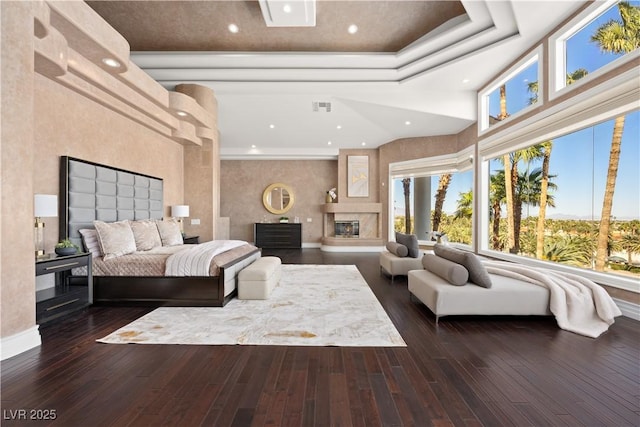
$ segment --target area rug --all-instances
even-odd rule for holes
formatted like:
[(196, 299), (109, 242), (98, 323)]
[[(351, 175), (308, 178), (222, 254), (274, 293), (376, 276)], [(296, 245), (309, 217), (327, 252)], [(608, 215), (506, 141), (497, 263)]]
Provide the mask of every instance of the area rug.
[(268, 300), (232, 300), (224, 307), (161, 307), (98, 341), (103, 343), (124, 344), (128, 343), (147, 344), (236, 345), (336, 346), (359, 347), (401, 347), (407, 346), (355, 265), (283, 265), (281, 282), (274, 289)]

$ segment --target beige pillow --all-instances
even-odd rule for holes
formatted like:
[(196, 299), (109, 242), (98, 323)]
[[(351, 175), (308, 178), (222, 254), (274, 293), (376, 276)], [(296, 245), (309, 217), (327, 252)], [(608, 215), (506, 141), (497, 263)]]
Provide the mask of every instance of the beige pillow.
[(163, 246), (169, 246), (180, 245), (184, 244), (178, 221), (172, 218), (171, 219), (157, 220), (156, 223)]
[(102, 221), (94, 221), (94, 225), (97, 232), (102, 252), (104, 255), (104, 260), (108, 260), (120, 256), (132, 253), (136, 251), (135, 239), (128, 220), (110, 223), (106, 223)]
[(135, 221), (130, 221), (130, 226), (133, 232), (137, 251), (144, 251), (152, 249), (163, 245), (161, 239), (155, 220), (137, 220)]

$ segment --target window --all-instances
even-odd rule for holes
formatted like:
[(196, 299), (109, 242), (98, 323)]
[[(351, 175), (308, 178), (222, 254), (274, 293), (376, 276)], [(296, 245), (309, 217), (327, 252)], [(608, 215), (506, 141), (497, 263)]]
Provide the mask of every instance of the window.
[(401, 232), (407, 232), (407, 206), (409, 210), (409, 219), (410, 233), (417, 233), (419, 241), (437, 237), (426, 234), (432, 231), (437, 231), (444, 234), (449, 242), (471, 245), (472, 233), (473, 191), (473, 172), (470, 168), (465, 171), (413, 177), (394, 177), (393, 182), (393, 230)]
[[(634, 111), (578, 131), (545, 141), (490, 159), (486, 169), (490, 215), (488, 227), (489, 240), (484, 244), (490, 249), (616, 275), (640, 278), (640, 194), (638, 187), (640, 180), (639, 164), (640, 156), (640, 111)], [(507, 203), (507, 188), (513, 188), (510, 207)]]
[(550, 38), (551, 60), (551, 99), (565, 91), (609, 70), (613, 67), (638, 56), (638, 43), (637, 28), (640, 23), (640, 1), (621, 2), (610, 0), (602, 2), (595, 2), (593, 6), (589, 7), (574, 20)]
[(539, 105), (542, 101), (537, 95), (542, 87), (541, 59), (541, 46), (509, 70), (486, 89), (479, 93), (480, 126), (478, 130), (480, 134), (512, 117), (520, 115), (535, 105)]

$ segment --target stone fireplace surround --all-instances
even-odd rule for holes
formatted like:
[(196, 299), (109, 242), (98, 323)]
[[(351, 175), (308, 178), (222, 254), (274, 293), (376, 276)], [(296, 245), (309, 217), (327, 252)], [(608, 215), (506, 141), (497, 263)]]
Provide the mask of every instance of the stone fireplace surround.
[[(380, 247), (383, 245), (382, 232), (382, 217), (381, 215), (382, 207), (381, 203), (372, 203), (346, 202), (344, 203), (326, 203), (323, 207), (323, 212), (324, 220), (322, 246), (323, 250), (337, 250), (339, 246)], [(336, 224), (345, 223), (352, 223), (358, 222), (358, 237), (348, 237), (336, 235)]]

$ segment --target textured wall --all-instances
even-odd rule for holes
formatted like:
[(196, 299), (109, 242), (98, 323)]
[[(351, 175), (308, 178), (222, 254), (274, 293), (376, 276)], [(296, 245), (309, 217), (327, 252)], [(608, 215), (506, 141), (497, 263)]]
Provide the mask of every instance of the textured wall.
[(33, 73), (34, 67), (32, 2), (0, 2), (1, 24), (1, 97), (2, 119), (0, 143), (1, 156), (1, 227), (0, 232), (1, 260), (0, 264), (1, 330), (2, 337), (11, 336), (34, 326), (35, 314), (35, 286), (33, 230), (33, 181), (32, 176), (33, 164)]
[[(262, 205), (262, 192), (272, 183), (281, 182), (290, 186), (294, 192), (295, 200), (293, 208), (285, 214), (292, 221), (296, 215), (302, 221), (303, 243), (320, 243), (322, 236), (322, 225), (323, 221), (322, 206), (325, 202), (326, 191), (337, 186), (337, 161), (333, 160), (222, 160), (221, 165), (221, 217), (230, 217), (230, 238), (254, 242), (253, 223), (262, 221), (265, 216), (268, 221), (277, 221), (280, 216), (269, 213)], [(311, 223), (306, 222), (306, 218), (313, 218)]]
[[(34, 193), (58, 194), (59, 156), (66, 155), (157, 177), (164, 179), (164, 194), (165, 216), (170, 214), (169, 206), (183, 203), (183, 146), (148, 129), (36, 73), (34, 90), (35, 96), (35, 130), (34, 134), (35, 154), (34, 164), (38, 165), (34, 172)], [(58, 239), (58, 218), (46, 218), (45, 249), (50, 253)]]

